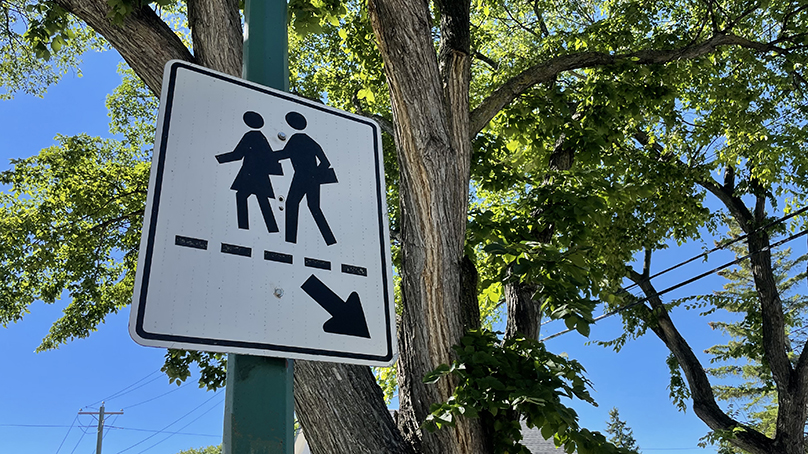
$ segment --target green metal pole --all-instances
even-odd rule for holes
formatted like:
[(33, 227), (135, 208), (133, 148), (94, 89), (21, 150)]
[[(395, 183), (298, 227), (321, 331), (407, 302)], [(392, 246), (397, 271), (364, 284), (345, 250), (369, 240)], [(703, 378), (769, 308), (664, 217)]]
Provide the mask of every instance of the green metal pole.
[[(229, 354), (227, 364), (224, 434), (224, 454), (293, 454), (294, 433), (293, 400), (293, 361), (285, 359)], [(248, 80), (288, 92), (289, 81), (288, 68), (287, 5), (286, 0), (245, 0), (245, 32), (243, 77)]]
[(286, 0), (245, 0), (245, 37), (243, 54), (244, 60), (243, 77), (248, 80), (281, 90), (288, 91), (289, 83), (288, 58), (287, 13), (287, 5)]

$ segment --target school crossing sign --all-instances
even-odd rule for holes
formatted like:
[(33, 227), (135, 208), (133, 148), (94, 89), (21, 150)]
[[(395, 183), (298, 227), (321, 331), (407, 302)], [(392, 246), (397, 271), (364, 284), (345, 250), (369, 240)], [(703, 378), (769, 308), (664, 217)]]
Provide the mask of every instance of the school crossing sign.
[(171, 60), (166, 66), (130, 322), (130, 335), (141, 345), (389, 366), (396, 358), (396, 349), (391, 264), (380, 129), (372, 120), (184, 62)]

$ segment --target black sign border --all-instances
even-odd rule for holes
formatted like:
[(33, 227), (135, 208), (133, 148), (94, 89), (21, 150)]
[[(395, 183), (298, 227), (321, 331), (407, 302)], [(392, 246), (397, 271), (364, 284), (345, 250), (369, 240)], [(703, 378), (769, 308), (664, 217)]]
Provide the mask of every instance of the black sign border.
[[(385, 186), (381, 173), (382, 153), (377, 126), (374, 122), (360, 119), (314, 102), (305, 100), (220, 73), (181, 61), (171, 61), (161, 135), (161, 139), (156, 161), (157, 166), (154, 193), (152, 201), (149, 230), (143, 267), (135, 328), (137, 335), (144, 339), (204, 346), (232, 347), (246, 350), (294, 353), (316, 356), (327, 356), (331, 358), (344, 358), (383, 362), (390, 362), (393, 358), (393, 343), (388, 282), (389, 265), (387, 261), (385, 234), (385, 215), (382, 202), (385, 195), (382, 190)], [(143, 327), (154, 248), (155, 236), (165, 164), (174, 94), (178, 69), (184, 69), (211, 77), (271, 96), (299, 104), (369, 126), (373, 130), (378, 218), (386, 330), (387, 351), (385, 355), (374, 355), (322, 349), (295, 347), (257, 342), (235, 341), (154, 333), (147, 332)]]

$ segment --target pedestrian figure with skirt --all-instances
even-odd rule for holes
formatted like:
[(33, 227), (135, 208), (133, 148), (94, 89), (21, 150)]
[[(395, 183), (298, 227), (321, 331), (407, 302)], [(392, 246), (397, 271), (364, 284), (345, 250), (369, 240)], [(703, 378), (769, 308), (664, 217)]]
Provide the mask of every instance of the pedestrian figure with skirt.
[(253, 129), (245, 134), (233, 151), (216, 155), (216, 159), (220, 164), (242, 160), (242, 166), (230, 188), (236, 191), (236, 201), (238, 228), (243, 229), (249, 229), (248, 199), (251, 195), (255, 195), (269, 233), (274, 233), (280, 231), (268, 200), (275, 197), (269, 175), (283, 175), (282, 167), (278, 160), (280, 155), (272, 150), (265, 136), (260, 131), (264, 124), (263, 118), (257, 112), (249, 111), (242, 116), (246, 125)]

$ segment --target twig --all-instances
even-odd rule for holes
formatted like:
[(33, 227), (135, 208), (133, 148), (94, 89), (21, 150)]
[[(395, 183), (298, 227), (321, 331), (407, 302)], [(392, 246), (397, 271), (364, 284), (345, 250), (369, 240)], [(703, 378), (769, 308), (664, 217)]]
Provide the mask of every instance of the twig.
[(728, 31), (735, 27), (738, 23), (747, 17), (760, 7), (760, 2), (755, 2), (752, 6), (743, 12), (729, 23), (725, 30)]
[(499, 69), (499, 63), (487, 56), (476, 50), (473, 52), (473, 56), (479, 60), (489, 65), (493, 70), (498, 71)]
[(512, 21), (514, 21), (519, 27), (533, 35), (538, 38), (541, 38), (541, 36), (535, 32), (535, 31), (529, 28), (516, 18), (515, 17), (510, 11), (507, 6), (503, 4), (503, 8), (506, 12)]

